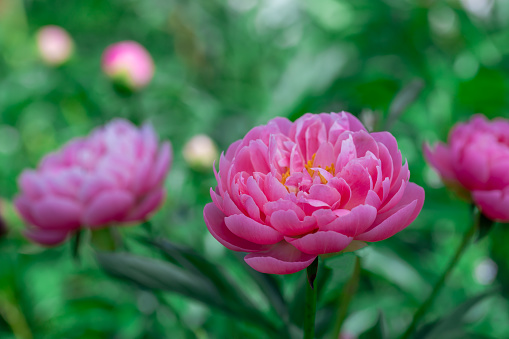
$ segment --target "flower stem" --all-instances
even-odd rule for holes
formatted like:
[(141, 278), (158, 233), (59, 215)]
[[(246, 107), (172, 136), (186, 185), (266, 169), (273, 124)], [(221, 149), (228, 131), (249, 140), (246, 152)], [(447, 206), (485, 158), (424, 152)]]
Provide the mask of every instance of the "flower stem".
[(431, 293), (428, 297), (415, 313), (413, 319), (411, 323), (405, 332), (400, 339), (405, 339), (410, 338), (419, 322), (433, 302), (435, 298), (444, 284), (446, 280), (458, 262), (475, 233), (478, 227), (480, 213), (474, 213), (474, 221), (471, 226), (468, 230), (464, 235), (462, 240), (454, 255), (446, 269), (436, 283)]
[(355, 264), (354, 269), (352, 275), (344, 287), (339, 301), (339, 305), (337, 313), (335, 325), (333, 330), (331, 338), (338, 339), (340, 334), (342, 326), (346, 317), (349, 305), (358, 287), (360, 275), (360, 258), (356, 256)]
[(314, 281), (316, 277), (318, 266), (318, 256), (308, 268), (307, 266), (307, 278), (308, 282), (306, 285), (305, 312), (304, 323), (304, 339), (314, 339), (315, 324), (316, 310), (317, 292), (314, 285)]

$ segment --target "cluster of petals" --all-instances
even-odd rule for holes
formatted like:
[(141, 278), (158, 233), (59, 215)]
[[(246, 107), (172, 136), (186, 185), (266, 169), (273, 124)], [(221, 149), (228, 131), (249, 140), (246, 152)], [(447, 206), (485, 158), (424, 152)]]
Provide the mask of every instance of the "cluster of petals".
[(458, 124), (451, 130), (447, 144), (438, 143), (432, 148), (427, 145), (423, 146), (426, 160), (438, 171), (446, 185), (453, 187), (463, 193), (467, 193), (485, 216), (493, 220), (509, 222), (509, 121), (501, 118), (490, 121), (483, 115), (474, 115), (468, 122)]
[(341, 252), (354, 240), (372, 242), (383, 240), (406, 228), (421, 211), (424, 199), (424, 189), (409, 181), (409, 172), (407, 164), (402, 165), (402, 157), (395, 139), (389, 132), (368, 133), (360, 121), (348, 112), (327, 114), (306, 114), (293, 123), (284, 118), (275, 118), (266, 125), (253, 128), (244, 138), (233, 143), (220, 159), (218, 172), (214, 169), (218, 184), (216, 189), (211, 191), (212, 203), (205, 205), (204, 216), (208, 229), (215, 238), (226, 247), (234, 251), (249, 252), (244, 259), (254, 269), (264, 273), (287, 274), (296, 272), (309, 266), (318, 255)]
[(117, 119), (104, 126), (95, 130), (87, 137), (72, 140), (61, 149), (44, 157), (36, 170), (24, 170), (19, 179), (20, 193), (15, 200), (15, 205), (20, 214), (30, 225), (25, 234), (35, 242), (46, 245), (55, 245), (65, 240), (71, 233), (83, 228), (101, 228), (113, 223), (125, 223), (144, 220), (147, 215), (159, 206), (164, 197), (163, 182), (169, 169), (172, 157), (170, 144), (166, 142), (161, 145), (151, 125), (147, 124), (139, 128), (125, 120)]

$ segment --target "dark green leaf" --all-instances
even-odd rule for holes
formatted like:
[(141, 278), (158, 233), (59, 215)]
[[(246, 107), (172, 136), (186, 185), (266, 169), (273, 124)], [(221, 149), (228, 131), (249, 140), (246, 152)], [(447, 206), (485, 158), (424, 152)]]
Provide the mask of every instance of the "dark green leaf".
[(479, 230), (478, 235), (475, 242), (479, 241), (489, 234), (489, 233), (495, 224), (495, 221), (492, 220), (488, 218), (482, 213), (480, 213), (479, 216), (479, 224), (478, 228)]
[(375, 325), (371, 328), (359, 336), (359, 339), (384, 339), (386, 338), (383, 314), (380, 311), (378, 319)]

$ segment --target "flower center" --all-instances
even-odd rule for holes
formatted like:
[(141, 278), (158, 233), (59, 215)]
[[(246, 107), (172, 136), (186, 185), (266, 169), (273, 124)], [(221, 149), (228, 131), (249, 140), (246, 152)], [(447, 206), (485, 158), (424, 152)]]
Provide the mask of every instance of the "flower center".
[[(320, 165), (316, 166), (314, 164), (316, 156), (316, 152), (307, 162), (304, 166), (302, 171), (303, 175), (306, 171), (312, 181), (315, 177), (319, 177), (322, 184), (327, 184), (328, 180), (324, 177), (320, 171), (316, 170), (316, 168), (322, 168)], [(292, 173), (290, 173), (290, 168), (287, 168), (285, 172), (282, 175), (281, 183), (284, 185), (289, 192), (294, 190), (289, 188), (286, 184), (287, 180), (291, 177)], [(329, 172), (334, 178), (335, 174), (335, 166), (332, 162), (331, 165), (325, 167), (325, 171)]]

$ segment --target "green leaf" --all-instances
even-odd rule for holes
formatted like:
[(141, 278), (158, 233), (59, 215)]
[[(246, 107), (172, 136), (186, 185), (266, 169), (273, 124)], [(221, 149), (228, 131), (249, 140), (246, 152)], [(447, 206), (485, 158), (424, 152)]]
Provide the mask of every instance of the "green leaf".
[(355, 267), (356, 254), (350, 252), (349, 253), (345, 253), (329, 258), (325, 260), (325, 266), (331, 269), (332, 273), (330, 278), (325, 287), (324, 294), (324, 299), (327, 300), (334, 299), (341, 291), (343, 286), (352, 275)]
[(118, 277), (126, 279), (131, 281), (146, 288), (172, 291), (222, 309), (226, 308), (223, 298), (210, 282), (199, 278), (183, 269), (171, 264), (159, 260), (146, 258), (124, 253), (116, 253), (98, 252), (96, 256), (99, 264), (106, 272)]
[(243, 254), (238, 252), (234, 252), (235, 256), (241, 261), (247, 272), (251, 277), (257, 284), (262, 292), (263, 292), (274, 309), (281, 318), (286, 325), (289, 321), (289, 315), (288, 308), (282, 294), (282, 292), (277, 280), (273, 275), (261, 273), (253, 269), (247, 265), (243, 259)]
[(377, 321), (375, 325), (371, 328), (365, 332), (360, 335), (358, 339), (385, 339), (386, 337), (385, 333), (384, 318), (382, 312), (379, 312), (379, 316)]
[(175, 244), (167, 240), (161, 239), (156, 240), (147, 240), (148, 242), (162, 250), (167, 257), (173, 262), (192, 272), (196, 275), (211, 282), (223, 297), (227, 303), (234, 307), (246, 309), (251, 309), (255, 307), (242, 290), (220, 266), (209, 261), (204, 257), (192, 249), (181, 245)]
[(486, 217), (483, 213), (479, 213), (479, 224), (478, 229), (479, 229), (476, 241), (477, 242), (479, 241), (489, 234), (489, 233), (495, 224), (495, 221), (492, 220)]
[(463, 319), (466, 313), (475, 305), (487, 297), (492, 295), (498, 291), (498, 289), (494, 290), (491, 290), (470, 298), (455, 309), (449, 314), (433, 322), (424, 325), (415, 335), (414, 339), (451, 338), (461, 338), (464, 336), (463, 327), (464, 326)]
[(106, 272), (115, 276), (128, 280), (148, 289), (164, 290), (174, 292), (199, 301), (203, 303), (217, 308), (229, 314), (238, 318), (258, 325), (265, 328), (268, 331), (276, 331), (275, 326), (256, 309), (240, 304), (233, 304), (228, 302), (227, 293), (225, 294), (219, 291), (210, 280), (173, 264), (154, 259), (141, 257), (125, 253), (112, 253), (98, 252), (96, 256), (99, 264)]

